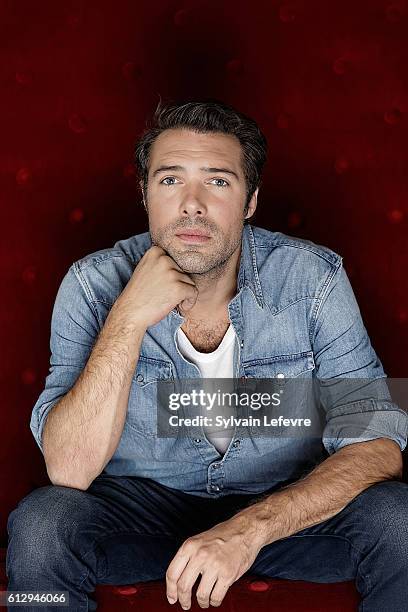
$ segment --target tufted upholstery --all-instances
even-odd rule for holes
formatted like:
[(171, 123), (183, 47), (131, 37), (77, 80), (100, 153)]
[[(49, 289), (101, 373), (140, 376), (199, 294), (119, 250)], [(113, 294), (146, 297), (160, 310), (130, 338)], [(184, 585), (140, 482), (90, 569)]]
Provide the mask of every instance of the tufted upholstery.
[[(132, 146), (160, 95), (165, 98), (216, 96), (256, 118), (269, 140), (269, 157), (254, 223), (325, 244), (342, 254), (373, 343), (389, 376), (403, 377), (408, 365), (408, 313), (406, 268), (408, 261), (407, 238), (407, 135), (408, 83), (406, 79), (408, 4), (405, 0), (315, 0), (272, 0), (251, 2), (196, 0), (149, 2), (80, 1), (8, 2), (2, 4), (1, 135), (0, 179), (2, 199), (1, 279), (6, 288), (0, 306), (3, 358), (0, 373), (2, 388), (0, 472), (0, 542), (6, 545), (6, 518), (16, 502), (34, 488), (48, 483), (43, 461), (29, 429), (29, 414), (44, 384), (49, 364), (49, 330), (52, 308), (58, 286), (69, 265), (79, 257), (147, 229), (132, 165)], [(235, 587), (244, 593), (242, 601), (282, 597), (288, 610), (301, 591), (305, 609), (318, 610), (318, 599), (333, 596), (332, 610), (347, 587), (269, 583), (266, 593), (248, 590), (244, 584)], [(142, 585), (135, 596), (143, 600), (158, 597), (158, 589)], [(107, 601), (113, 594), (104, 586)], [(307, 608), (308, 595), (315, 602)]]
[[(248, 576), (239, 580), (231, 586), (219, 609), (225, 612), (234, 611), (246, 612), (255, 607), (259, 612), (284, 609), (290, 612), (298, 612), (300, 600), (302, 612), (351, 612), (356, 610), (360, 599), (353, 582), (344, 582), (327, 585), (300, 581), (291, 581), (268, 579), (261, 579), (255, 576)], [(165, 581), (151, 581), (149, 582), (118, 586), (98, 585), (93, 596), (98, 603), (98, 612), (133, 612), (136, 608), (137, 612), (167, 612), (172, 609), (183, 610), (178, 603), (172, 606), (167, 602)], [(0, 549), (0, 591), (6, 590), (7, 582), (5, 571), (5, 549)], [(201, 609), (193, 596), (191, 610), (197, 612)]]

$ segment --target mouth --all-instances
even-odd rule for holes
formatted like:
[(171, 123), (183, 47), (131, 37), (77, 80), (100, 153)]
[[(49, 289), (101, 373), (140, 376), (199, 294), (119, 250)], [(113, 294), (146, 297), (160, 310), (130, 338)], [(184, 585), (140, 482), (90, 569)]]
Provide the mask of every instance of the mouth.
[(185, 231), (179, 232), (176, 234), (177, 238), (185, 242), (192, 243), (204, 243), (211, 239), (211, 237), (203, 232), (199, 230), (190, 230), (186, 229)]

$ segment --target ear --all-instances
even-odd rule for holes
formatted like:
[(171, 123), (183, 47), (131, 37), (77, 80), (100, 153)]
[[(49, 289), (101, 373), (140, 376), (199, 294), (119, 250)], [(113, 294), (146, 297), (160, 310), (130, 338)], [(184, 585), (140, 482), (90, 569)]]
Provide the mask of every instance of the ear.
[(259, 190), (259, 186), (255, 191), (248, 205), (248, 209), (246, 214), (244, 218), (246, 219), (251, 217), (254, 213), (256, 209), (257, 205), (257, 198)]

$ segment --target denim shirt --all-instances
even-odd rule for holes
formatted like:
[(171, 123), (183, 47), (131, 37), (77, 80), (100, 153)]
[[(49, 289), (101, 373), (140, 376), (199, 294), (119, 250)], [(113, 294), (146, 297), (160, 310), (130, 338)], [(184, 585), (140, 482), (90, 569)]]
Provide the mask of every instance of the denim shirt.
[[(126, 419), (118, 446), (102, 473), (150, 478), (166, 486), (199, 496), (216, 498), (229, 494), (254, 494), (281, 487), (297, 480), (330, 455), (348, 444), (383, 437), (395, 440), (403, 451), (407, 442), (408, 417), (400, 407), (383, 394), (347, 404), (326, 406), (324, 433), (319, 437), (258, 437), (238, 424), (225, 454), (221, 455), (205, 436), (202, 427), (190, 427), (187, 436), (161, 438), (157, 436), (156, 390), (158, 381), (199, 378), (200, 372), (196, 365), (186, 360), (178, 350), (176, 334), (184, 319), (175, 307), (166, 317), (145, 331), (130, 389)], [(283, 377), (323, 378), (350, 377), (385, 380), (383, 367), (371, 344), (340, 255), (327, 247), (302, 239), (248, 224), (243, 226), (236, 294), (228, 304), (229, 317), (237, 338), (234, 350), (234, 377), (265, 378)], [(85, 365), (111, 307), (126, 285), (143, 254), (152, 244), (149, 231), (116, 242), (113, 247), (94, 252), (73, 263), (61, 282), (52, 312), (50, 346), (51, 350), (50, 369), (42, 391), (32, 411), (30, 428), (42, 452), (42, 432), (49, 411), (74, 385)], [(370, 411), (370, 425), (360, 438), (346, 438), (343, 420), (351, 414)]]

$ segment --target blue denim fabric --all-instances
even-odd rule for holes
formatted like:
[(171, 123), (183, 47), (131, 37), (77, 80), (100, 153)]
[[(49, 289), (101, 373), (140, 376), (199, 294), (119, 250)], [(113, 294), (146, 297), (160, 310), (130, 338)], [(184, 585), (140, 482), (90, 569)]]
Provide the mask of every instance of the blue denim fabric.
[[(394, 439), (403, 451), (407, 442), (408, 419), (406, 413), (388, 398), (383, 367), (371, 344), (340, 255), (328, 248), (310, 241), (244, 224), (236, 294), (228, 306), (230, 320), (238, 337), (234, 350), (234, 377), (267, 378), (281, 377), (310, 379), (355, 378), (383, 380), (383, 388), (364, 401), (340, 405), (325, 405), (327, 423), (321, 438), (269, 437), (258, 438), (239, 425), (223, 457), (208, 440), (201, 427), (191, 427), (186, 437), (160, 438), (156, 435), (156, 391), (158, 381), (200, 378), (199, 368), (182, 357), (176, 343), (176, 334), (184, 319), (175, 308), (158, 323), (148, 328), (142, 342), (139, 361), (134, 373), (129, 396), (127, 416), (120, 442), (103, 473), (111, 475), (148, 478), (169, 487), (202, 497), (216, 498), (231, 494), (256, 494), (295, 481), (332, 453), (350, 443), (382, 437)], [(62, 281), (56, 297), (51, 324), (51, 365), (44, 389), (33, 408), (30, 427), (42, 451), (42, 431), (49, 411), (73, 386), (85, 365), (110, 309), (128, 282), (139, 260), (151, 245), (150, 233), (146, 232), (117, 242), (113, 247), (90, 254), (72, 264)], [(358, 438), (344, 437), (344, 422), (351, 414), (371, 411), (369, 428)]]
[[(231, 495), (216, 499), (205, 499), (166, 487), (148, 479), (103, 475), (97, 477), (86, 491), (62, 486), (47, 486), (36, 489), (26, 496), (10, 514), (8, 522), (9, 543), (6, 560), (9, 591), (69, 591), (69, 606), (61, 609), (75, 612), (98, 609), (92, 594), (96, 584), (130, 584), (141, 581), (164, 579), (167, 568), (180, 546), (188, 537), (202, 532), (231, 517), (257, 497), (250, 495)], [(408, 484), (396, 481), (385, 481), (371, 486), (358, 495), (338, 514), (327, 520), (263, 547), (246, 573), (283, 579), (328, 583), (354, 580), (361, 597), (359, 612), (407, 612), (406, 596), (408, 580)], [(46, 606), (42, 610), (51, 612), (56, 607)], [(26, 607), (25, 610), (38, 611), (38, 607)], [(195, 592), (193, 588), (192, 601), (194, 606)]]

